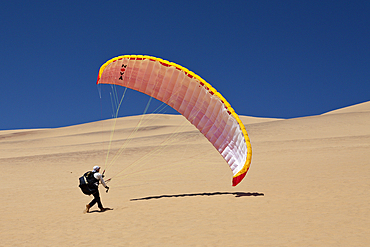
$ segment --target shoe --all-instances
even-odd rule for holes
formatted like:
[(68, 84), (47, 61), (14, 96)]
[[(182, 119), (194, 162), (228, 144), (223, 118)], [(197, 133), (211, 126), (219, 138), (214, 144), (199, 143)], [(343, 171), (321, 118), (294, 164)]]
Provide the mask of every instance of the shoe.
[(110, 209), (111, 208), (100, 208), (100, 211), (103, 212), (104, 212)]
[(89, 213), (89, 209), (92, 207), (88, 204), (86, 206), (86, 210), (85, 208), (84, 213)]

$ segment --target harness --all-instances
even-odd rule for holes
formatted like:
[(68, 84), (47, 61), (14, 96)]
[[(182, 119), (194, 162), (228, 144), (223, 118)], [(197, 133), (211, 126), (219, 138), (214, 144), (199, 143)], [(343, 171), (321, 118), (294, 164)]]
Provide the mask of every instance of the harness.
[(79, 186), (84, 194), (89, 195), (96, 193), (98, 190), (99, 180), (98, 180), (94, 177), (94, 173), (95, 175), (96, 171), (87, 171), (83, 176), (79, 178)]

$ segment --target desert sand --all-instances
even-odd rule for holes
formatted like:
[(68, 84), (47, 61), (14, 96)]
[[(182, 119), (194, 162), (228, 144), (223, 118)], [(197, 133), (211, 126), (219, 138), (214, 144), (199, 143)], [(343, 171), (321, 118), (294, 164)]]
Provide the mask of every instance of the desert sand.
[[(236, 187), (231, 186), (232, 174), (227, 164), (214, 148), (195, 128), (180, 115), (157, 115), (135, 116), (52, 129), (8, 130), (0, 131), (0, 167), (2, 172), (0, 246), (370, 246), (370, 101), (316, 116), (289, 119), (275, 119), (241, 116), (251, 139), (253, 154), (251, 167), (245, 179)], [(112, 178), (108, 194), (100, 185), (103, 205), (114, 209), (101, 213), (95, 205), (88, 214), (83, 214), (84, 207), (93, 198), (83, 194), (78, 187), (78, 178), (95, 165), (99, 165), (106, 170), (106, 179)]]

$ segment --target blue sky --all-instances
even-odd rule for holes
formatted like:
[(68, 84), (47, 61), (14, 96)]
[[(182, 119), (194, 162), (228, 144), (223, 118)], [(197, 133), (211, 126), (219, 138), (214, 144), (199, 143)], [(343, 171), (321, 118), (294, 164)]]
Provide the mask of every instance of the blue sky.
[[(0, 108), (0, 129), (45, 128), (66, 126), (95, 121), (109, 117), (112, 111), (105, 108), (105, 88), (101, 100), (96, 82), (98, 70), (103, 63), (115, 56), (127, 54), (142, 54), (156, 56), (179, 64), (198, 74), (217, 89), (230, 103), (239, 115), (287, 118), (314, 115), (370, 100), (370, 1), (330, 1), (326, 0), (290, 1), (201, 1), (123, 1), (15, 1), (0, 2), (0, 69), (1, 73)], [(131, 91), (123, 104), (121, 115), (141, 114), (148, 99)]]

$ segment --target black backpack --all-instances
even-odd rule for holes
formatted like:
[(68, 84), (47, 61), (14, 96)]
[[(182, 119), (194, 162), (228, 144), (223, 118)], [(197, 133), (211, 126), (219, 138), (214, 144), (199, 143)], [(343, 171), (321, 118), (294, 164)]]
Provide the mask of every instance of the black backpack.
[(87, 171), (83, 176), (79, 178), (79, 186), (81, 190), (84, 194), (89, 195), (96, 193), (98, 190), (98, 182), (99, 182), (94, 176), (95, 172), (93, 171)]

